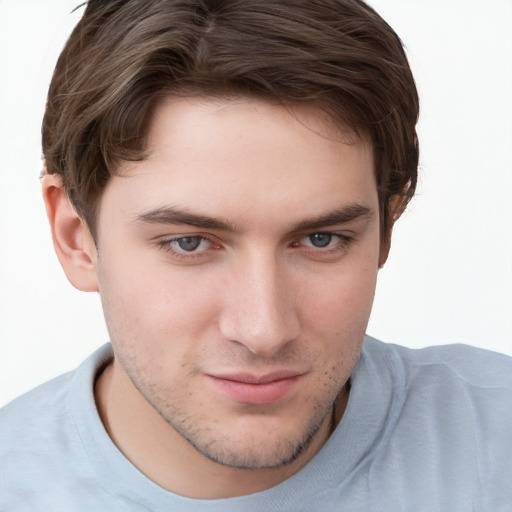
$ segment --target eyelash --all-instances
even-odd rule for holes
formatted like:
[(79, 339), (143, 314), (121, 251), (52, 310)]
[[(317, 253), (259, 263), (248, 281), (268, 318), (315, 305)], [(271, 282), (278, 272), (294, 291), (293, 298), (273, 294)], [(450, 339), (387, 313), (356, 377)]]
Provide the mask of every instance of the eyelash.
[[(220, 248), (220, 244), (216, 244), (210, 237), (202, 235), (186, 235), (186, 234), (162, 240), (158, 242), (158, 247), (166, 252), (170, 253), (175, 258), (183, 260), (189, 260), (204, 257), (207, 250), (211, 249), (215, 250)], [(326, 248), (303, 245), (305, 251), (319, 255), (331, 255), (345, 251), (351, 243), (355, 240), (354, 236), (333, 232), (324, 232), (318, 231), (303, 236), (297, 241), (292, 243), (291, 247), (296, 248), (301, 246), (300, 241), (315, 235), (324, 235), (332, 237), (334, 241), (330, 241)], [(176, 244), (181, 240), (187, 239), (186, 238), (198, 239), (199, 243), (207, 242), (212, 245), (204, 251), (199, 252), (193, 251), (178, 250), (174, 248), (172, 244)]]

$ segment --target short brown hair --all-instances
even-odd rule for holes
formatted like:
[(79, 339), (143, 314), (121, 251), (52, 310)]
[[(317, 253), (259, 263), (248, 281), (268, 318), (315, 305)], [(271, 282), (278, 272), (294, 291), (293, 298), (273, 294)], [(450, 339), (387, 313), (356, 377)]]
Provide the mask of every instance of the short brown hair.
[(99, 200), (106, 185), (121, 160), (140, 160), (144, 158), (145, 135), (150, 112), (164, 96), (185, 94), (254, 96), (288, 103), (315, 102), (339, 122), (370, 137), (374, 150), (382, 234), (387, 234), (397, 212), (390, 211), (392, 197), (400, 196), (403, 210), (414, 193), (417, 181), (418, 145), (415, 128), (419, 109), (416, 87), (401, 41), (392, 29), (375, 11), (359, 0), (90, 0), (83, 16), (71, 35), (58, 61), (50, 87), (43, 125), (43, 151), (48, 173), (61, 175), (65, 189), (78, 212), (87, 222), (94, 236)]

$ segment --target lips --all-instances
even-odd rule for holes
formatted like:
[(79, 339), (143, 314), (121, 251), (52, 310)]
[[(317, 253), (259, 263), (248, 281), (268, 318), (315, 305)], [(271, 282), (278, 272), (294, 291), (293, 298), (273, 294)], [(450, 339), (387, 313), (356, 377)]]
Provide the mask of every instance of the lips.
[(291, 395), (296, 388), (303, 375), (301, 373), (286, 371), (278, 371), (262, 375), (258, 375), (246, 373), (224, 374), (218, 375), (208, 375), (213, 386), (219, 391), (230, 399), (242, 404), (261, 405), (274, 403), (284, 399)]

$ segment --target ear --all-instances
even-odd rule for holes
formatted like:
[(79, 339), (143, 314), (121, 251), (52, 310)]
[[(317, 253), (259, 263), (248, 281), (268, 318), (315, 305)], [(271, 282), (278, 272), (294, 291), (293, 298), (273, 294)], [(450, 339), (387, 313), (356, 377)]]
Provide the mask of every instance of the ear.
[(382, 268), (386, 262), (388, 258), (391, 246), (392, 231), (395, 223), (400, 217), (404, 209), (405, 197), (401, 195), (395, 195), (390, 198), (390, 214), (391, 220), (386, 233), (382, 237), (380, 247), (379, 268)]
[(99, 291), (96, 269), (97, 263), (97, 250), (92, 236), (86, 224), (80, 217), (71, 203), (62, 184), (60, 176), (49, 174), (44, 174), (41, 179), (43, 196), (51, 229), (54, 247), (58, 258), (68, 279), (75, 288), (84, 291)]
[(390, 226), (385, 234), (381, 238), (380, 246), (379, 263), (379, 269), (383, 268), (388, 258), (391, 246), (391, 238), (393, 226)]

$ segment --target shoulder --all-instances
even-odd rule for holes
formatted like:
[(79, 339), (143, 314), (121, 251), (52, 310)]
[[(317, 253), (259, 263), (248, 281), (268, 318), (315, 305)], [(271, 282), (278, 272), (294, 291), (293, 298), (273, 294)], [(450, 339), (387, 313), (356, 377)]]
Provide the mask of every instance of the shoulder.
[(9, 468), (0, 480), (0, 510), (43, 510), (58, 494), (61, 499), (65, 489), (76, 488), (78, 482), (82, 489), (91, 487), (94, 480), (89, 467), (87, 454), (77, 428), (77, 420), (80, 421), (80, 414), (88, 416), (94, 408), (94, 398), (93, 389), (96, 372), (110, 354), (107, 345), (87, 359), (74, 371), (60, 376), (38, 387), (16, 399), (0, 410), (0, 458), (4, 468)]
[[(111, 358), (111, 350), (109, 345), (104, 345), (90, 356), (75, 370), (59, 376), (37, 387), (15, 399), (0, 410), (0, 434), (3, 439), (11, 436), (18, 439), (22, 437), (39, 438), (53, 434), (67, 424), (65, 421), (70, 413), (68, 405), (76, 399), (80, 400), (93, 399), (93, 387), (97, 371)], [(1, 449), (6, 448), (3, 443)]]
[(462, 428), (472, 430), (476, 441), (480, 439), (482, 450), (493, 445), (484, 443), (486, 437), (505, 442), (512, 447), (512, 358), (506, 355), (464, 345), (433, 346), (421, 349), (413, 349), (391, 344), (387, 344), (371, 338), (366, 338), (361, 356), (378, 371), (380, 382), (386, 382), (386, 375), (391, 374), (393, 378), (388, 378), (388, 382), (392, 382), (395, 395), (400, 394), (402, 418), (410, 418), (439, 430), (449, 431), (448, 423), (456, 433)]
[(477, 389), (495, 388), (512, 389), (512, 357), (499, 353), (462, 344), (457, 344), (434, 346), (418, 349), (413, 349), (393, 344), (389, 344), (367, 337), (364, 346), (364, 351), (372, 358), (378, 357), (390, 359), (403, 370), (409, 383), (418, 378), (424, 379), (434, 375), (443, 375), (464, 386)]
[(67, 408), (67, 401), (73, 374), (67, 373), (48, 382), (21, 396), (4, 407), (0, 412), (0, 457), (4, 468), (8, 468), (0, 482), (0, 509), (13, 510), (27, 510), (31, 507), (38, 510), (35, 504), (39, 498), (44, 501), (45, 489), (50, 489), (53, 482), (65, 480), (65, 471), (63, 461), (67, 457), (64, 447), (70, 443), (70, 415)]
[(493, 451), (501, 459), (504, 446), (512, 447), (512, 358), (502, 354), (464, 345), (435, 346), (422, 349), (411, 349), (396, 345), (386, 344), (370, 338), (365, 341), (363, 356), (370, 360), (379, 360), (381, 367), (386, 366), (386, 371), (394, 374), (394, 388), (400, 387), (401, 401), (401, 419), (407, 418), (438, 432), (451, 432), (455, 435), (459, 435), (461, 431), (470, 432), (473, 445), (490, 456)]
[(12, 401), (0, 410), (0, 435), (2, 451), (14, 449), (20, 450), (18, 442), (25, 437), (32, 438), (36, 433), (38, 437), (45, 436), (54, 430), (50, 425), (59, 426), (66, 409), (65, 405), (71, 379), (73, 374), (69, 372), (45, 383)]
[[(436, 346), (422, 349), (411, 349), (367, 339), (362, 355), (372, 360), (376, 359), (392, 361), (388, 371), (399, 372), (402, 389), (398, 418), (389, 441), (390, 453), (399, 453), (407, 446), (407, 456), (424, 462), (424, 479), (431, 473), (433, 482), (438, 471), (453, 474), (453, 482), (465, 481), (472, 482), (487, 510), (498, 510), (497, 504), (505, 503), (510, 497), (512, 430), (512, 358), (502, 354), (463, 345)], [(413, 468), (408, 468), (406, 474), (412, 473)]]

